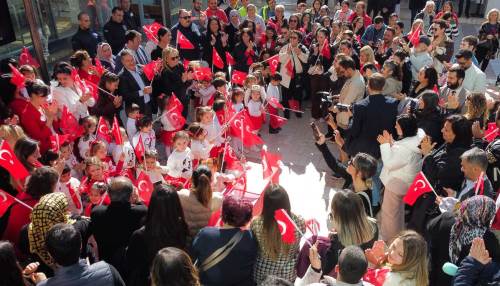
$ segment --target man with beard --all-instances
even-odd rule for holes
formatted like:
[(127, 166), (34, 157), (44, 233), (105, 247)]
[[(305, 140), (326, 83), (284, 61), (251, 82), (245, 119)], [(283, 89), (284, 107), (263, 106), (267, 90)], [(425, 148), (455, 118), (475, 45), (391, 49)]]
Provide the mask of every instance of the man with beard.
[(463, 68), (456, 64), (452, 66), (449, 70), (447, 74), (447, 81), (446, 85), (441, 88), (439, 96), (440, 100), (440, 105), (444, 105), (447, 109), (452, 110), (458, 110), (463, 115), (466, 111), (465, 100), (471, 93), (462, 86), (465, 76), (465, 72)]
[(390, 58), (394, 52), (392, 48), (392, 43), (394, 38), (395, 32), (394, 28), (390, 27), (387, 27), (384, 33), (382, 41), (378, 43), (375, 58), (380, 65), (382, 66), (386, 60)]

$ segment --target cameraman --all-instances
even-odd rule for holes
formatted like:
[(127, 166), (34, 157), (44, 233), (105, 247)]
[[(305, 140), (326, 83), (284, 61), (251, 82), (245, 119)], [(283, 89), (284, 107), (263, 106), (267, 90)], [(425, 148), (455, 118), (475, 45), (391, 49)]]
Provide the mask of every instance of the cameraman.
[[(352, 119), (348, 128), (345, 132), (344, 140), (340, 135), (340, 132), (335, 132), (335, 139), (338, 145), (351, 157), (361, 152), (371, 155), (379, 161), (377, 170), (377, 174), (373, 178), (373, 205), (378, 206), (380, 199), (380, 195), (381, 183), (379, 177), (382, 166), (379, 144), (377, 144), (377, 136), (386, 130), (395, 135), (395, 126), (397, 114), (398, 101), (396, 99), (387, 97), (381, 94), (385, 83), (385, 78), (379, 73), (375, 73), (369, 78), (367, 88), (369, 96), (353, 105), (352, 110)], [(351, 112), (346, 112), (348, 117)]]

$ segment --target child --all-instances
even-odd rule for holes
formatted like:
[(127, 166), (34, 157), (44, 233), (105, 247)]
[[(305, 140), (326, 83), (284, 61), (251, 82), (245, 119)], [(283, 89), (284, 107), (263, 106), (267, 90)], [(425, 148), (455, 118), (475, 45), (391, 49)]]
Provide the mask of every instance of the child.
[(223, 99), (227, 99), (228, 94), (227, 89), (227, 83), (225, 79), (223, 78), (215, 78), (212, 82), (213, 87), (214, 85), (215, 90), (221, 94)]
[(92, 186), (96, 182), (101, 182), (106, 183), (108, 178), (107, 174), (104, 170), (104, 166), (103, 162), (96, 157), (90, 157), (85, 160), (84, 176), (82, 179), (79, 190), (81, 195), (84, 208), (88, 202), (88, 198), (89, 192)]
[(213, 146), (213, 141), (209, 141), (207, 138), (207, 132), (198, 122), (194, 122), (188, 127), (188, 131), (191, 139), (191, 150), (194, 161), (202, 160), (210, 158), (210, 151)]
[(410, 60), (411, 64), (412, 76), (413, 80), (418, 80), (418, 74), (421, 68), (425, 66), (433, 66), (433, 60), (431, 56), (428, 51), (428, 47), (431, 45), (431, 40), (426, 36), (420, 36), (419, 41), (416, 47), (414, 47), (410, 50), (407, 45), (403, 45), (404, 50), (410, 53)]
[(137, 120), (136, 124), (138, 131), (134, 136), (132, 142), (132, 146), (136, 147), (139, 141), (139, 138), (141, 138), (144, 145), (146, 151), (149, 150), (156, 150), (156, 138), (155, 133), (152, 127), (152, 121), (151, 117), (147, 116), (145, 116)]
[(214, 147), (219, 147), (224, 141), (222, 134), (222, 129), (216, 116), (214, 116), (214, 113), (211, 107), (204, 106), (206, 107), (198, 107), (196, 111), (196, 116), (197, 122), (199, 122), (201, 127), (207, 131), (207, 137), (209, 141), (213, 141)]
[(120, 132), (122, 137), (123, 143), (122, 145), (116, 145), (112, 152), (112, 157), (115, 164), (118, 164), (120, 157), (121, 157), (123, 153), (125, 157), (124, 160), (124, 169), (131, 169), (135, 168), (136, 158), (136, 156), (133, 148), (127, 136), (127, 134), (124, 128), (120, 126)]
[(427, 245), (423, 237), (414, 231), (408, 230), (402, 232), (397, 236), (389, 247), (388, 252), (384, 252), (386, 247), (384, 242), (380, 240), (375, 242), (372, 249), (365, 250), (366, 257), (368, 261), (378, 267), (383, 263), (388, 263), (390, 271), (387, 275), (383, 284), (385, 286), (424, 285), (428, 285), (427, 247)]
[(193, 170), (192, 165), (192, 156), (190, 148), (188, 147), (189, 143), (189, 138), (188, 134), (184, 131), (178, 131), (174, 136), (173, 140), (173, 144), (174, 150), (168, 158), (167, 165), (167, 181), (172, 180), (179, 180), (185, 183), (190, 179)]
[(121, 174), (122, 169), (124, 164), (125, 154), (122, 152), (116, 165), (116, 167), (111, 157), (107, 155), (107, 144), (102, 141), (97, 140), (92, 142), (90, 150), (90, 156), (99, 159), (102, 163), (103, 171), (107, 174), (111, 176)]
[(201, 160), (199, 164), (201, 165), (205, 165), (211, 170), (212, 174), (212, 184), (211, 184), (213, 192), (220, 192), (224, 191), (225, 188), (226, 190), (226, 184), (229, 183), (234, 182), (234, 181), (236, 177), (234, 176), (236, 175), (223, 173), (218, 171), (219, 167), (218, 160), (217, 158), (209, 158), (205, 160)]
[(134, 103), (129, 106), (126, 107), (127, 119), (126, 124), (126, 128), (127, 134), (129, 139), (133, 139), (134, 136), (137, 131), (136, 122), (136, 121), (140, 116), (140, 107), (136, 104)]
[(60, 157), (65, 160), (65, 164), (70, 168), (71, 172), (71, 176), (76, 178), (80, 178), (82, 177), (83, 165), (79, 163), (77, 159), (73, 153), (73, 146), (71, 142), (67, 141), (66, 141), (62, 143), (61, 142), (60, 151)]
[(261, 128), (263, 123), (264, 109), (262, 99), (261, 86), (257, 85), (253, 85), (251, 89), (250, 99), (247, 105), (249, 116), (253, 126), (253, 132), (258, 134)]
[(150, 150), (145, 152), (145, 162), (140, 166), (140, 170), (144, 172), (149, 176), (151, 183), (155, 184), (158, 183), (166, 183), (163, 176), (167, 174), (167, 169), (165, 166), (161, 166), (158, 160), (158, 153), (154, 150)]
[(102, 182), (97, 182), (93, 183), (90, 189), (88, 194), (89, 202), (85, 209), (84, 215), (90, 218), (92, 209), (96, 206), (103, 205), (108, 205), (110, 204), (110, 200), (108, 195), (107, 194), (107, 188), (108, 190), (107, 184), (106, 184)]
[(170, 155), (172, 151), (172, 146), (173, 144), (172, 139), (176, 132), (182, 129), (176, 129), (170, 120), (167, 114), (170, 110), (169, 109), (170, 101), (170, 97), (164, 96), (161, 103), (162, 111), (160, 119), (162, 125), (162, 129), (160, 133), (160, 141), (164, 144), (165, 148), (166, 156)]
[(252, 86), (258, 84), (258, 80), (256, 76), (252, 74), (249, 74), (244, 81), (244, 92), (245, 90), (244, 101), (244, 102), (246, 106), (250, 98), (250, 94)]
[(216, 90), (214, 86), (212, 85), (209, 77), (205, 76), (200, 80), (198, 92), (200, 95), (200, 105), (203, 106), (211, 105), (211, 100), (213, 103), (213, 96)]
[(272, 101), (268, 101), (272, 98), (277, 102), (281, 102), (281, 87), (280, 83), (282, 78), (281, 79), (281, 74), (277, 73), (271, 76), (271, 81), (267, 88), (267, 94), (266, 99), (268, 102), (268, 110), (270, 115), (269, 130), (269, 134), (277, 134), (281, 129), (278, 124), (276, 116), (278, 116), (278, 107), (273, 104)]
[(83, 160), (87, 159), (90, 155), (89, 156), (90, 142), (91, 142), (96, 140), (96, 136), (95, 134), (97, 123), (97, 118), (93, 116), (89, 116), (83, 119), (84, 134), (77, 140), (78, 152), (80, 156)]
[(244, 102), (243, 104), (244, 98), (244, 91), (240, 88), (236, 88), (232, 90), (232, 95), (231, 99), (233, 107), (233, 109), (237, 112), (239, 112), (244, 109)]
[(68, 205), (68, 211), (73, 215), (81, 215), (83, 210), (82, 202), (79, 191), (80, 184), (79, 180), (71, 176), (71, 168), (67, 165), (65, 165), (63, 170), (59, 179), (59, 183), (57, 189), (57, 191), (65, 194), (67, 199)]

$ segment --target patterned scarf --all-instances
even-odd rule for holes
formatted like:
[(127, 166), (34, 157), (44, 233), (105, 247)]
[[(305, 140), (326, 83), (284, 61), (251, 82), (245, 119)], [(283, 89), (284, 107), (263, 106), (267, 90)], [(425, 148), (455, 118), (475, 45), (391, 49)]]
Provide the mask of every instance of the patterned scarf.
[(70, 221), (67, 212), (68, 203), (64, 193), (56, 192), (58, 193), (51, 193), (43, 196), (33, 209), (31, 215), (31, 222), (28, 227), (28, 235), (30, 251), (31, 253), (36, 254), (43, 260), (43, 262), (50, 266), (54, 266), (54, 262), (47, 250), (45, 244), (45, 237), (50, 228), (57, 223), (72, 223), (75, 221)]
[(494, 216), (496, 210), (495, 203), (491, 198), (481, 195), (477, 195), (465, 200), (461, 205), (458, 216), (455, 223), (451, 229), (449, 249), (449, 254), (452, 263), (457, 263), (459, 258), (460, 253), (464, 247), (471, 244), (473, 239), (476, 237), (482, 238), (484, 234), (489, 227), (490, 223)]

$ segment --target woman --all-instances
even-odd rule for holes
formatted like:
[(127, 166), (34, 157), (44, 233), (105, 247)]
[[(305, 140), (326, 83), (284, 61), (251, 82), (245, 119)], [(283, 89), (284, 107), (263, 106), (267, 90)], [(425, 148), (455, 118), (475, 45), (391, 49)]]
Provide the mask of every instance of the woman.
[(341, 8), (335, 12), (333, 19), (334, 21), (338, 21), (342, 23), (347, 23), (350, 16), (353, 12), (350, 8), (349, 5), (349, 1), (345, 0), (341, 2)]
[(302, 35), (307, 35), (312, 29), (312, 16), (310, 12), (307, 11), (303, 13), (300, 20), (301, 26), (300, 31), (304, 34)]
[(255, 23), (256, 27), (255, 36), (255, 41), (257, 42), (259, 41), (261, 36), (265, 29), (266, 25), (266, 24), (261, 16), (257, 14), (257, 7), (253, 4), (248, 4), (247, 7), (247, 14), (246, 19), (251, 21)]
[(441, 11), (436, 14), (435, 19), (442, 19), (448, 22), (448, 28), (446, 29), (446, 33), (450, 38), (454, 38), (458, 37), (458, 17), (454, 10), (452, 1), (447, 1), (443, 3)]
[(488, 12), (486, 17), (487, 21), (482, 24), (479, 31), (479, 40), (478, 45), (476, 51), (476, 57), (482, 71), (485, 71), (488, 65), (490, 60), (494, 59), (497, 52), (499, 46), (500, 24), (500, 12), (496, 7)]
[(186, 249), (187, 245), (188, 227), (184, 219), (184, 216), (177, 191), (168, 185), (161, 184), (156, 186), (152, 194), (148, 209), (145, 225), (133, 233), (130, 239), (126, 254), (126, 258), (129, 271), (129, 275), (127, 285), (150, 285), (149, 272), (150, 267), (155, 256), (158, 251), (166, 247), (175, 247), (181, 249)]
[(301, 15), (297, 13), (290, 15), (288, 21), (289, 25), (289, 29), (290, 31), (295, 30), (300, 30), (301, 26), (302, 28), (301, 20), (300, 22)]
[[(227, 66), (225, 53), (226, 53), (228, 46), (228, 35), (222, 32), (222, 28), (220, 20), (217, 17), (213, 16), (208, 19), (207, 30), (203, 35), (202, 42), (203, 50), (203, 54), (202, 58), (208, 63), (212, 65), (211, 67), (213, 72), (222, 71), (227, 71), (226, 66)], [(222, 69), (213, 64), (213, 49), (215, 49), (217, 53), (220, 57), (224, 65)]]
[(20, 234), (20, 241), (19, 246), (24, 255), (28, 256), (30, 260), (40, 262), (39, 269), (49, 277), (53, 276), (54, 271), (57, 267), (53, 259), (46, 248), (45, 241), (45, 237), (50, 228), (57, 223), (64, 223), (73, 224), (82, 236), (82, 256), (84, 258), (87, 250), (86, 245), (89, 234), (88, 233), (89, 220), (79, 216), (76, 220), (69, 217), (67, 208), (68, 206), (65, 193), (58, 192), (48, 194), (40, 198), (40, 200), (34, 207), (31, 214), (31, 222), (22, 228)]
[(113, 55), (111, 46), (107, 43), (103, 42), (103, 43), (98, 44), (97, 51), (97, 57), (101, 62), (102, 66), (109, 71), (114, 71), (115, 69), (115, 56)]
[(423, 129), (425, 133), (430, 139), (432, 143), (436, 143), (436, 146), (440, 146), (444, 141), (442, 135), (441, 130), (443, 126), (443, 115), (439, 106), (439, 98), (437, 94), (431, 91), (426, 91), (419, 96), (418, 103), (416, 108), (415, 113), (417, 120), (417, 124), (418, 128)]
[(184, 118), (187, 118), (189, 107), (189, 103), (190, 99), (189, 94), (185, 93), (191, 79), (192, 81), (192, 73), (186, 72), (183, 65), (179, 60), (179, 54), (178, 50), (169, 46), (162, 51), (162, 69), (161, 73), (157, 74), (153, 80), (153, 98), (157, 99), (163, 96), (170, 96), (173, 92), (183, 105), (183, 109), (182, 114)]
[(482, 93), (473, 93), (468, 95), (465, 102), (466, 106), (466, 112), (463, 116), (472, 124), (475, 122), (479, 122), (480, 128), (485, 129), (486, 127), (488, 116), (487, 104), (485, 95)]
[[(412, 82), (411, 63), (407, 60), (408, 58), (408, 53), (402, 50), (396, 50), (393, 55), (392, 59), (399, 67), (402, 73), (402, 90), (401, 92), (406, 95), (410, 94), (410, 90)], [(436, 73), (436, 77), (437, 79), (437, 75)]]
[(99, 97), (95, 106), (91, 110), (92, 115), (99, 117), (103, 117), (107, 120), (110, 125), (113, 123), (113, 117), (120, 118), (119, 113), (121, 109), (122, 105), (122, 97), (116, 94), (118, 87), (119, 81), (119, 77), (115, 74), (111, 72), (105, 71), (101, 78), (99, 85)]
[[(427, 136), (422, 140), (420, 148), (424, 158), (422, 167), (422, 171), (430, 184), (439, 195), (445, 194), (444, 188), (449, 188), (455, 190), (461, 189), (464, 176), (461, 170), (461, 161), (460, 157), (465, 151), (469, 149), (472, 142), (472, 134), (470, 122), (464, 117), (460, 115), (451, 115), (444, 120), (444, 125), (441, 131), (445, 143), (435, 149), (436, 144), (431, 141)], [(413, 229), (420, 233), (424, 233), (424, 227), (428, 220), (436, 216), (439, 212), (435, 203), (435, 195), (432, 193), (426, 193), (417, 199), (414, 205), (408, 227)]]
[[(327, 29), (327, 30), (331, 35), (332, 31), (332, 22), (330, 17), (328, 16), (322, 16), (319, 21), (323, 28)], [(338, 32), (339, 31), (340, 25), (339, 25), (336, 26)], [(333, 39), (335, 39), (334, 37)]]
[(383, 167), (380, 177), (385, 187), (381, 219), (381, 236), (384, 241), (388, 242), (392, 240), (398, 233), (404, 229), (404, 207), (403, 198), (418, 172), (421, 170), (421, 155), (419, 147), (421, 140), (425, 137), (425, 132), (417, 127), (417, 118), (412, 114), (405, 114), (397, 118), (395, 128), (398, 136), (398, 140), (394, 141), (391, 134), (385, 131), (376, 139), (380, 144), (381, 156)]
[[(267, 276), (271, 274), (287, 280), (291, 282), (295, 280), (296, 276), (295, 266), (297, 262), (297, 255), (299, 251), (300, 233), (305, 233), (305, 223), (302, 218), (291, 213), (290, 203), (288, 195), (284, 188), (279, 185), (272, 184), (267, 187), (264, 192), (262, 213), (253, 220), (250, 226), (252, 232), (256, 238), (259, 248), (257, 259), (254, 268), (253, 279), (258, 286)], [(282, 241), (278, 223), (275, 218), (275, 211), (283, 209), (301, 230), (295, 229), (294, 234), (295, 241), (291, 244), (287, 244)]]
[(239, 35), (238, 36), (239, 31), (240, 21), (239, 12), (236, 10), (231, 10), (229, 17), (230, 22), (229, 24), (225, 26), (225, 32), (228, 36), (228, 51), (232, 52), (235, 46), (238, 41)]
[(47, 99), (51, 89), (40, 80), (34, 82), (29, 80), (26, 84), (26, 89), (29, 96), (29, 100), (20, 114), (20, 125), (24, 130), (28, 136), (40, 142), (40, 151), (43, 153), (51, 148), (50, 138), (53, 134), (53, 123), (57, 115), (57, 106), (54, 104), (48, 104)]
[(321, 0), (313, 0), (311, 7), (312, 5), (311, 13), (313, 17), (312, 17), (314, 22), (316, 22), (319, 20), (320, 16), (320, 11), (322, 4)]
[(361, 48), (359, 52), (360, 66), (360, 70), (363, 70), (363, 66), (368, 63), (370, 63), (375, 64), (375, 65), (379, 71), (380, 70), (380, 66), (378, 62), (375, 59), (375, 55), (373, 49), (368, 45), (366, 45)]
[[(16, 198), (30, 207), (34, 207), (39, 201), (42, 196), (54, 192), (59, 179), (59, 175), (53, 168), (45, 167), (40, 167), (32, 172), (32, 173), (28, 180), (24, 191), (20, 192), (16, 195)], [(2, 239), (11, 241), (17, 248), (19, 247), (19, 232), (23, 226), (30, 222), (31, 209), (27, 208), (26, 206), (19, 203), (14, 203), (2, 218), (6, 220), (7, 224), (2, 236)]]
[(22, 138), (17, 141), (13, 151), (17, 158), (26, 169), (30, 173), (36, 169), (42, 167), (42, 165), (39, 161), (41, 154), (38, 142), (33, 140), (28, 137)]
[(411, 98), (420, 98), (424, 92), (430, 92), (437, 88), (438, 80), (438, 76), (437, 72), (435, 68), (430, 66), (426, 66), (421, 68), (418, 74), (418, 78), (414, 83), (408, 95)]
[[(223, 226), (219, 228), (217, 227), (206, 227), (200, 230), (193, 242), (192, 249), (192, 256), (198, 263), (200, 274), (200, 280), (203, 285), (236, 285), (249, 286), (254, 285), (252, 278), (253, 266), (255, 262), (257, 251), (257, 243), (251, 231), (240, 229), (247, 226), (252, 217), (252, 206), (250, 202), (242, 198), (237, 198), (234, 196), (228, 196), (224, 198), (220, 215)], [(233, 246), (229, 253), (220, 261), (214, 265), (215, 253), (224, 247)]]
[(234, 68), (236, 70), (248, 73), (250, 65), (257, 61), (258, 57), (257, 48), (255, 43), (254, 34), (249, 28), (243, 28), (240, 35), (240, 40), (236, 45), (233, 52), (234, 58), (236, 62)]
[(265, 32), (262, 36), (259, 42), (259, 48), (260, 52), (259, 61), (261, 61), (262, 55), (265, 51), (271, 52), (274, 53), (276, 49), (277, 32), (276, 31), (274, 27), (270, 25), (267, 25), (266, 28)]
[(401, 89), (402, 91), (401, 71), (399, 67), (393, 60), (388, 60), (384, 62), (382, 69), (382, 73), (385, 79), (385, 84), (381, 94), (398, 99), (402, 99), (400, 97)]
[(156, 255), (153, 261), (150, 273), (151, 281), (151, 286), (201, 286), (198, 276), (198, 273), (191, 260), (188, 254), (182, 250), (172, 247), (167, 247), (160, 250)]
[(61, 111), (66, 107), (71, 114), (78, 120), (86, 117), (89, 115), (88, 108), (95, 106), (95, 100), (89, 91), (74, 81), (74, 72), (72, 67), (68, 64), (64, 62), (61, 62), (54, 67), (53, 78), (56, 82), (52, 86), (52, 94), (53, 98), (57, 103), (58, 107)]
[(359, 42), (362, 35), (364, 34), (365, 30), (364, 18), (362, 17), (355, 17), (352, 23), (353, 28), (353, 32)]
[(451, 277), (441, 271), (442, 265), (446, 262), (450, 262), (457, 265), (468, 255), (473, 239), (477, 237), (482, 238), (492, 260), (497, 263), (500, 262), (500, 253), (499, 242), (493, 233), (490, 228), (490, 223), (495, 215), (495, 203), (491, 198), (481, 195), (477, 195), (463, 201), (456, 213), (449, 212), (445, 212), (429, 222), (427, 229), (428, 237), (427, 237), (430, 248), (431, 261), (430, 270), (430, 285), (451, 285)]
[(314, 119), (318, 119), (322, 117), (322, 112), (320, 107), (321, 99), (317, 93), (323, 91), (328, 91), (328, 80), (324, 75), (327, 70), (331, 67), (334, 57), (334, 52), (333, 47), (328, 43), (330, 42), (328, 29), (322, 28), (316, 31), (316, 42), (312, 44), (309, 50), (309, 56), (308, 63), (310, 67), (308, 71), (310, 80), (311, 92), (310, 96), (311, 100), (311, 114)]
[(160, 58), (162, 58), (162, 53), (165, 48), (169, 46), (172, 36), (171, 31), (167, 28), (162, 26), (158, 29), (157, 34), (158, 43), (156, 47), (151, 53), (151, 60), (156, 60)]
[(333, 232), (330, 236), (330, 245), (327, 250), (325, 255), (321, 258), (322, 262), (322, 271), (326, 276), (334, 270), (338, 262), (338, 256), (342, 249), (348, 246), (353, 245), (359, 246), (364, 250), (372, 247), (373, 243), (378, 239), (378, 228), (375, 220), (367, 216), (364, 210), (363, 204), (359, 196), (348, 190), (338, 190), (333, 197), (330, 206), (331, 210), (328, 216), (328, 227)]
[(92, 59), (88, 53), (88, 52), (83, 50), (79, 50), (74, 53), (70, 58), (70, 62), (73, 67), (77, 70), (80, 79), (92, 82), (96, 85), (99, 83), (100, 78), (101, 74), (100, 75), (92, 64)]
[(212, 174), (208, 167), (201, 165), (193, 172), (191, 180), (192, 184), (192, 188), (190, 190), (184, 189), (178, 192), (185, 219), (189, 229), (189, 241), (191, 241), (201, 228), (206, 227), (213, 212), (219, 210), (222, 204), (222, 198), (221, 194), (212, 192), (211, 183)]
[[(37, 272), (35, 273), (38, 267), (38, 263), (31, 263), (23, 270), (16, 256), (12, 243), (8, 241), (0, 241), (0, 276), (2, 279), (0, 282), (0, 286), (29, 286), (33, 284), (29, 282), (38, 283), (47, 279), (44, 274), (45, 273)], [(29, 278), (31, 281), (26, 280)]]

